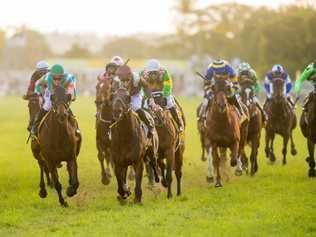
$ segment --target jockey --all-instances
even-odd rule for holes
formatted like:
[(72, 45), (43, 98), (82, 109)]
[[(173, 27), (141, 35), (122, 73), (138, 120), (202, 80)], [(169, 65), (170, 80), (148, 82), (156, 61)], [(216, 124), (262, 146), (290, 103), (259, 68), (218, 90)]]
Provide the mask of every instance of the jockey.
[(249, 63), (245, 62), (244, 62), (240, 64), (237, 70), (238, 74), (237, 78), (239, 83), (242, 81), (243, 76), (245, 76), (249, 79), (253, 81), (254, 84), (253, 89), (255, 96), (253, 97), (254, 101), (261, 112), (263, 116), (263, 120), (266, 121), (266, 114), (263, 109), (257, 96), (259, 94), (260, 90), (260, 86), (255, 70), (251, 67)]
[(206, 73), (204, 84), (204, 98), (200, 112), (199, 119), (206, 119), (206, 110), (209, 103), (213, 97), (213, 93), (211, 89), (212, 85), (215, 83), (215, 79), (220, 80), (225, 80), (229, 79), (232, 85), (233, 92), (229, 99), (229, 102), (236, 106), (241, 117), (241, 121), (245, 119), (245, 114), (242, 107), (239, 95), (236, 93), (239, 91), (239, 87), (235, 71), (230, 64), (226, 61), (220, 59), (212, 62), (209, 66)]
[[(124, 64), (123, 59), (119, 56), (114, 56), (108, 64), (106, 64), (105, 69), (97, 78), (99, 82), (105, 81), (107, 80), (111, 80), (111, 86), (112, 86), (111, 90), (112, 92), (116, 90), (118, 86), (119, 82), (117, 78), (116, 77), (116, 72), (118, 68)], [(96, 103), (97, 111), (96, 117), (98, 118), (99, 117), (100, 109), (101, 102), (96, 100), (95, 103)]]
[[(69, 101), (74, 101), (76, 98), (76, 79), (74, 75), (65, 72), (63, 67), (58, 64), (54, 64), (49, 73), (37, 83), (35, 91), (38, 95), (42, 95), (44, 100), (44, 104), (36, 116), (31, 130), (31, 135), (36, 135), (38, 128), (40, 122), (45, 115), (52, 107), (51, 95), (54, 94), (54, 90), (56, 86), (61, 86), (65, 88)], [(69, 110), (71, 114), (73, 113)]]
[[(303, 72), (298, 80), (296, 80), (295, 85), (295, 91), (298, 95), (299, 94), (301, 90), (302, 84), (305, 80), (310, 81), (314, 86), (315, 88), (316, 84), (316, 59), (315, 61), (308, 65)], [(315, 91), (313, 91), (305, 98), (303, 106), (303, 111), (307, 111), (307, 105), (309, 104), (311, 96), (310, 95)]]
[(36, 94), (35, 93), (35, 86), (36, 82), (44, 76), (46, 75), (49, 70), (49, 64), (45, 61), (39, 61), (36, 65), (36, 66), (35, 70), (31, 76), (31, 77), (28, 88), (26, 93), (27, 94), (22, 97), (25, 99), (27, 99), (28, 96)]
[[(177, 124), (179, 129), (179, 132), (182, 132), (184, 128), (182, 119), (179, 116), (177, 111), (176, 110), (176, 104), (174, 98), (172, 94), (172, 79), (170, 75), (166, 69), (162, 67), (161, 66), (159, 61), (155, 59), (150, 59), (145, 66), (144, 70), (140, 72), (140, 75), (141, 79), (147, 82), (152, 92), (162, 92), (167, 104), (166, 106), (167, 108), (170, 112), (173, 118)], [(148, 94), (146, 94), (146, 96), (151, 96)]]
[(292, 88), (292, 83), (289, 75), (284, 69), (282, 66), (282, 65), (277, 64), (273, 66), (271, 71), (266, 74), (264, 85), (265, 90), (267, 95), (267, 99), (270, 100), (272, 97), (273, 90), (273, 86), (272, 81), (277, 78), (280, 78), (284, 80), (285, 81), (284, 86), (284, 95), (287, 99), (291, 106), (294, 107), (294, 103), (291, 99), (289, 95), (290, 92)]
[(128, 90), (131, 97), (131, 106), (133, 111), (137, 113), (141, 120), (145, 123), (148, 128), (148, 138), (152, 137), (153, 134), (154, 124), (151, 123), (147, 117), (144, 110), (142, 108), (142, 99), (143, 101), (142, 89), (148, 96), (149, 94), (149, 105), (154, 108), (156, 107), (154, 100), (151, 96), (151, 91), (149, 87), (147, 82), (142, 79), (137, 73), (133, 72), (132, 71), (130, 67), (126, 65), (123, 65), (118, 68), (116, 73), (123, 87), (127, 89)]

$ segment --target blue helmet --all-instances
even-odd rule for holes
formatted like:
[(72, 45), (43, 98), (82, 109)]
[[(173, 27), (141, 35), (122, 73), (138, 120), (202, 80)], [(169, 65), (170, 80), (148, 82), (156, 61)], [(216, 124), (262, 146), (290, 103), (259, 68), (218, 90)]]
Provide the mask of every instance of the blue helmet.
[(275, 73), (281, 74), (284, 73), (284, 69), (282, 65), (278, 64), (274, 65), (272, 68), (272, 72)]

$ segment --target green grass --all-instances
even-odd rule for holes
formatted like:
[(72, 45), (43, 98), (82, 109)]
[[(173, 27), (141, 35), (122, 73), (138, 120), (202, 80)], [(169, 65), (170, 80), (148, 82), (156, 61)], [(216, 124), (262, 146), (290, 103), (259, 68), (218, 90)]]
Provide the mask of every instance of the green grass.
[[(67, 210), (60, 207), (54, 190), (48, 189), (48, 196), (45, 200), (38, 197), (39, 173), (37, 163), (31, 154), (29, 145), (24, 144), (26, 140), (27, 108), (26, 103), (17, 97), (0, 98), (0, 236), (101, 236), (293, 236), (316, 236), (316, 181), (307, 177), (307, 165), (305, 161), (307, 150), (299, 129), (294, 132), (299, 153), (296, 157), (288, 156), (288, 165), (281, 166), (281, 143), (279, 137), (277, 143), (277, 154), (278, 162), (273, 166), (268, 164), (263, 154), (264, 141), (261, 144), (259, 162), (259, 173), (254, 177), (245, 176), (231, 178), (229, 182), (224, 182), (223, 189), (217, 189), (206, 183), (206, 163), (200, 161), (200, 148), (195, 119), (195, 109), (200, 99), (181, 99), (188, 120), (187, 143), (183, 172), (183, 195), (167, 201), (165, 189), (154, 193), (146, 188), (146, 178), (143, 183), (143, 206), (133, 205), (132, 200), (125, 206), (120, 206), (116, 199), (116, 182), (112, 182), (109, 186), (103, 186), (100, 181), (100, 166), (96, 155), (94, 121), (95, 106), (92, 98), (81, 98), (73, 105), (73, 109), (78, 118), (83, 134), (83, 146), (78, 160), (80, 185), (78, 196), (66, 199), (70, 206)], [(67, 184), (67, 179), (65, 167), (60, 170), (64, 191)]]

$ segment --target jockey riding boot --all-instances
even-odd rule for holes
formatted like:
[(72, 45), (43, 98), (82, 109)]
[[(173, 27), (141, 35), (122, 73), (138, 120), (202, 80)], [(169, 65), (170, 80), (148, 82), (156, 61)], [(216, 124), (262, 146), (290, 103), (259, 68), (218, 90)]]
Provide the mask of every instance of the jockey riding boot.
[(204, 99), (202, 103), (201, 107), (198, 113), (198, 121), (202, 121), (200, 120), (204, 121), (206, 119), (206, 115), (207, 109), (209, 103), (209, 99), (208, 98), (204, 98)]
[(287, 96), (287, 100), (290, 106), (290, 108), (294, 110), (295, 108), (295, 104), (293, 100), (290, 96)]
[(179, 129), (178, 133), (179, 132), (180, 133), (184, 130), (183, 126), (184, 128), (182, 120), (179, 116), (179, 115), (176, 110), (176, 107), (172, 107), (169, 109), (173, 118), (177, 124)]
[(146, 115), (144, 110), (142, 109), (138, 109), (136, 112), (141, 120), (144, 122), (148, 129), (148, 131), (147, 138), (151, 138), (153, 135), (153, 131), (154, 127), (150, 121), (148, 119)]
[(246, 118), (246, 116), (244, 112), (243, 108), (239, 99), (238, 99), (236, 95), (235, 94), (232, 98), (233, 103), (236, 107), (240, 116), (240, 120), (243, 122)]
[(41, 121), (45, 115), (46, 115), (47, 111), (45, 111), (42, 107), (39, 112), (36, 115), (33, 122), (31, 130), (31, 134), (35, 136), (36, 136), (38, 131), (38, 127)]
[(304, 100), (302, 107), (303, 112), (307, 112), (307, 107), (311, 100), (311, 92)]

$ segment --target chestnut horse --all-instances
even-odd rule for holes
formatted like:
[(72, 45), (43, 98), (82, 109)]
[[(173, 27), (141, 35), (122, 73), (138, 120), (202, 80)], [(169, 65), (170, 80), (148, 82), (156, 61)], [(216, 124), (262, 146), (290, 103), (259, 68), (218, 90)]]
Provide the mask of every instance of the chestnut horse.
[(266, 127), (266, 131), (265, 140), (266, 144), (265, 149), (266, 157), (270, 159), (271, 162), (275, 162), (276, 158), (274, 152), (274, 139), (276, 134), (282, 135), (283, 139), (283, 147), (282, 151), (283, 157), (282, 164), (286, 165), (287, 145), (290, 138), (291, 144), (291, 151), (292, 155), (296, 155), (297, 153), (293, 139), (292, 132), (296, 127), (297, 121), (295, 113), (293, 109), (291, 108), (287, 99), (284, 95), (284, 80), (280, 78), (273, 79), (273, 94), (271, 99), (266, 103), (264, 107), (266, 112), (268, 116)]
[[(41, 127), (39, 127), (38, 138), (39, 142), (40, 156), (47, 166), (50, 173), (59, 198), (59, 203), (66, 208), (68, 205), (64, 199), (62, 193), (62, 187), (59, 181), (57, 168), (63, 161), (67, 162), (67, 168), (69, 176), (69, 186), (67, 189), (67, 196), (71, 197), (75, 195), (79, 186), (77, 170), (77, 157), (79, 153), (81, 145), (81, 136), (78, 136), (76, 132), (78, 128), (77, 122), (75, 120), (71, 115), (68, 100), (65, 89), (59, 86), (55, 88), (55, 93), (52, 97), (52, 108), (48, 113)], [(46, 193), (43, 177), (41, 176), (41, 192)]]
[(242, 175), (242, 163), (240, 157), (241, 152), (244, 148), (247, 132), (248, 120), (241, 124), (236, 109), (228, 101), (228, 96), (231, 92), (231, 86), (229, 81), (225, 80), (216, 80), (213, 88), (214, 96), (206, 118), (206, 129), (207, 127), (206, 135), (210, 142), (211, 151), (213, 159), (212, 163), (216, 172), (216, 178), (215, 187), (222, 187), (220, 168), (220, 161), (219, 148), (229, 148), (231, 152), (231, 166), (237, 166), (235, 173), (238, 176)]
[[(27, 130), (30, 131), (36, 115), (40, 109), (41, 108), (41, 104), (40, 97), (36, 94), (30, 94), (32, 95), (27, 95), (23, 96), (23, 99), (28, 101), (29, 119), (29, 124)], [(31, 143), (31, 147), (32, 153), (34, 157), (37, 161), (39, 165), (40, 169), (40, 176), (44, 176), (44, 172), (45, 173), (47, 182), (47, 185), (53, 187), (53, 186), (49, 173), (48, 169), (46, 165), (43, 161), (40, 156), (40, 152), (38, 143), (37, 141), (32, 139)], [(42, 190), (39, 194), (42, 198), (47, 196), (46, 192)], [(42, 177), (41, 180), (43, 179)]]
[(124, 88), (120, 88), (113, 94), (112, 107), (112, 114), (115, 122), (111, 127), (111, 151), (115, 174), (118, 186), (118, 199), (121, 201), (125, 200), (131, 194), (126, 182), (127, 170), (129, 166), (134, 166), (136, 183), (135, 188), (135, 196), (134, 203), (141, 203), (142, 199), (142, 188), (141, 188), (144, 166), (144, 162), (148, 161), (151, 165), (153, 169), (155, 177), (155, 181), (159, 183), (159, 178), (157, 172), (157, 166), (156, 161), (158, 149), (158, 138), (157, 133), (154, 129), (152, 139), (147, 138), (145, 126), (136, 113), (132, 111), (130, 101), (130, 96), (128, 91)]
[[(260, 144), (261, 131), (263, 126), (263, 115), (260, 110), (257, 106), (255, 99), (255, 95), (253, 89), (254, 83), (251, 79), (245, 78), (240, 81), (241, 89), (241, 98), (243, 103), (247, 106), (249, 113), (249, 119), (250, 119), (248, 127), (247, 141), (251, 148), (250, 161), (251, 165), (250, 174), (251, 176), (255, 174), (258, 170), (258, 160), (257, 162), (258, 151)], [(242, 158), (243, 165), (248, 171), (248, 159), (247, 155), (243, 151)]]
[[(158, 92), (154, 92), (154, 97), (156, 104), (160, 106), (152, 113), (155, 121), (155, 125), (158, 135), (159, 139), (158, 160), (158, 165), (160, 169), (162, 178), (161, 182), (163, 186), (167, 188), (167, 197), (172, 199), (172, 193), (171, 189), (172, 185), (172, 173), (174, 169), (177, 181), (177, 196), (181, 196), (181, 183), (182, 173), (183, 155), (185, 148), (184, 131), (180, 134), (178, 134), (177, 129), (177, 125), (172, 119), (170, 112), (166, 107), (166, 102), (164, 98), (162, 93)], [(185, 127), (185, 120), (183, 111), (178, 102), (176, 101), (177, 110), (181, 113), (181, 117)], [(166, 163), (163, 161), (166, 160)]]
[(307, 139), (307, 144), (309, 155), (306, 159), (309, 165), (309, 169), (308, 174), (309, 177), (316, 177), (314, 151), (316, 140), (316, 85), (313, 92), (310, 95), (309, 102), (307, 106), (307, 111), (302, 113), (300, 120), (300, 127), (303, 134)]

